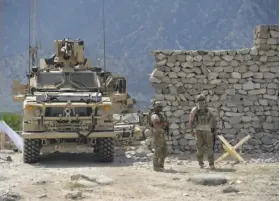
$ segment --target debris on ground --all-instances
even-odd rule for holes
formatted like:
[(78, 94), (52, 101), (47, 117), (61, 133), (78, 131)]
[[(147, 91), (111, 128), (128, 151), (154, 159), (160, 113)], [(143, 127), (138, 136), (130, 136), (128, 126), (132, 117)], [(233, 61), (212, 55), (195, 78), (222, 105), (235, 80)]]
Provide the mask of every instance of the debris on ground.
[(189, 182), (190, 181), (195, 184), (211, 186), (221, 185), (227, 183), (228, 180), (227, 179), (225, 176), (226, 175), (218, 174), (200, 174), (189, 178)]
[(37, 198), (46, 198), (47, 196), (47, 194), (40, 194), (42, 195), (38, 195)]
[(22, 197), (19, 193), (13, 192), (9, 190), (6, 190), (0, 189), (0, 201), (17, 201), (22, 199)]
[(230, 186), (226, 187), (224, 190), (223, 188), (223, 193), (236, 193), (240, 191), (236, 188), (232, 186)]
[(81, 191), (71, 191), (73, 192), (68, 192), (65, 196), (66, 199), (70, 199), (75, 200), (83, 198), (82, 193)]
[[(131, 154), (131, 159), (120, 157), (124, 162), (119, 162), (118, 158), (112, 163), (99, 163), (88, 161), (88, 154), (85, 155), (85, 161), (83, 161), (83, 155), (78, 155), (80, 160), (66, 163), (64, 154), (56, 155), (57, 159), (50, 155), (51, 161), (46, 157), (41, 160), (39, 164), (33, 165), (22, 163), (22, 154), (16, 154), (12, 155), (13, 159), (12, 163), (1, 161), (0, 165), (2, 170), (0, 177), (1, 188), (9, 192), (0, 194), (0, 201), (40, 200), (44, 201), (59, 200), (63, 201), (76, 200), (130, 200), (130, 199), (142, 201), (151, 200), (155, 201), (170, 200), (178, 201), (185, 200), (226, 200), (233, 196), (237, 200), (247, 201), (260, 200), (278, 200), (278, 188), (279, 178), (274, 176), (279, 174), (279, 163), (242, 163), (236, 164), (234, 168), (235, 172), (231, 171), (231, 165), (233, 160), (223, 161), (219, 163), (215, 171), (208, 169), (200, 169), (198, 163), (194, 154), (186, 156), (170, 155), (167, 157), (163, 172), (154, 172), (152, 160), (153, 153), (149, 152), (143, 157), (137, 157), (135, 152), (141, 153), (145, 152), (145, 146), (143, 152), (136, 147), (128, 147), (125, 151)], [(251, 161), (250, 156), (246, 156), (246, 161)], [(11, 154), (1, 154), (1, 158)], [(61, 156), (65, 160), (59, 160)], [(158, 192), (163, 190), (164, 194)], [(254, 159), (258, 159), (256, 155)], [(146, 161), (142, 160), (146, 157)], [(185, 180), (189, 177), (189, 181)]]
[(48, 183), (44, 180), (40, 180), (33, 182), (33, 185), (42, 185)]
[(0, 159), (6, 161), (11, 162), (12, 160), (11, 156), (8, 156), (4, 158), (2, 157), (0, 157)]
[(109, 178), (105, 176), (100, 175), (96, 176), (89, 176), (81, 174), (75, 174), (77, 175), (72, 175), (71, 178), (72, 181), (76, 181), (76, 184), (81, 184), (81, 186), (87, 187), (91, 186), (96, 186), (96, 184), (103, 185), (108, 185), (113, 183), (113, 179)]

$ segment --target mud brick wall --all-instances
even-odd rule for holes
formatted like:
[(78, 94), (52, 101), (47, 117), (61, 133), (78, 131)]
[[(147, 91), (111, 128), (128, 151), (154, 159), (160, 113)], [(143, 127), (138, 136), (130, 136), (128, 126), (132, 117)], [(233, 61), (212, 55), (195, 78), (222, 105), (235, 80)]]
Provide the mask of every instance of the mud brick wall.
[[(195, 144), (195, 140), (190, 133), (188, 125), (188, 117), (193, 106), (195, 106), (195, 98), (200, 92), (204, 93), (210, 106), (215, 109), (218, 123), (218, 132), (234, 144), (247, 135), (248, 133), (253, 137), (243, 146), (251, 151), (258, 150), (267, 151), (271, 149), (273, 144), (278, 143), (279, 116), (278, 104), (279, 88), (279, 25), (259, 25), (255, 28), (254, 37), (254, 47), (235, 50), (208, 51), (162, 50), (153, 51), (152, 54), (155, 58), (156, 62), (153, 72), (151, 73), (150, 82), (155, 89), (154, 100), (161, 101), (165, 106), (163, 110), (168, 118), (170, 125), (170, 136), (167, 140), (169, 153), (176, 153), (193, 151), (196, 149)], [(217, 139), (217, 149), (221, 142)]]

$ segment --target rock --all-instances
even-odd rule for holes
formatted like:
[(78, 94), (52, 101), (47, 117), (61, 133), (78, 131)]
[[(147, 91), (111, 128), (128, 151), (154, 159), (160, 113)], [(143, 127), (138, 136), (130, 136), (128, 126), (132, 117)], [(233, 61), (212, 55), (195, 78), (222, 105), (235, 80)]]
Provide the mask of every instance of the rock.
[(244, 113), (238, 113), (230, 112), (226, 112), (225, 115), (231, 117), (240, 117), (244, 115)]
[(7, 156), (6, 159), (6, 161), (11, 162), (12, 160), (11, 156)]
[(273, 123), (269, 123), (265, 122), (263, 124), (263, 128), (265, 129), (269, 129), (267, 130), (272, 129), (274, 128), (274, 127)]
[(241, 118), (243, 122), (250, 122), (252, 119), (252, 117), (250, 116), (242, 116)]
[(171, 129), (178, 129), (179, 127), (176, 123), (172, 123), (170, 126)]
[(232, 72), (232, 78), (239, 79), (241, 79), (241, 74), (237, 72)]
[(38, 195), (35, 197), (40, 198), (46, 198), (47, 196), (47, 194), (40, 194), (42, 195)]
[(268, 136), (263, 136), (261, 139), (262, 143), (266, 145), (271, 145), (272, 143), (272, 139)]
[(177, 73), (178, 77), (183, 77), (183, 78), (187, 76), (188, 75), (184, 72), (179, 72)]
[(249, 71), (250, 72), (246, 72), (242, 74), (242, 78), (246, 78), (251, 77), (255, 74), (253, 72)]
[(22, 200), (22, 196), (18, 193), (9, 191), (10, 190), (6, 190), (0, 189), (0, 200), (3, 201), (15, 201)]
[(150, 151), (146, 150), (141, 147), (139, 148), (135, 151), (135, 156), (138, 157), (146, 157), (149, 152)]
[(250, 54), (253, 55), (258, 55), (258, 49), (254, 47), (252, 49), (251, 47)]
[(34, 182), (33, 185), (42, 185), (48, 183), (44, 180), (41, 180)]
[(251, 81), (249, 81), (244, 84), (243, 85), (243, 90), (250, 90), (254, 89), (254, 83)]
[(96, 178), (89, 176), (81, 174), (75, 174), (73, 175), (69, 178), (73, 181), (81, 180), (85, 180), (95, 182)]
[(151, 75), (152, 77), (161, 78), (164, 76), (164, 73), (156, 69), (155, 68)]
[(100, 176), (102, 177), (98, 177), (96, 180), (96, 184), (97, 183), (101, 185), (108, 185), (113, 183), (115, 181), (112, 179), (104, 176)]
[(238, 117), (232, 117), (228, 118), (229, 123), (232, 125), (239, 124), (241, 122), (241, 118), (237, 116)]
[(229, 62), (229, 61), (233, 60), (233, 56), (229, 55), (223, 55), (222, 58), (223, 59)]
[(223, 175), (219, 174), (198, 174), (200, 175), (195, 175), (188, 180), (195, 184), (202, 185), (213, 186), (220, 185), (224, 184), (228, 182), (227, 178)]
[(272, 56), (276, 55), (276, 51), (272, 50), (270, 50), (266, 52), (266, 56)]
[(150, 77), (149, 80), (151, 83), (161, 83), (161, 80), (155, 77)]
[(224, 122), (224, 127), (227, 128), (231, 128), (231, 126), (228, 122)]
[(212, 72), (208, 73), (208, 79), (211, 80), (216, 79), (217, 78), (219, 74), (216, 72)]
[(271, 79), (275, 78), (275, 74), (273, 73), (268, 72), (264, 72), (263, 77), (266, 79)]
[(184, 111), (182, 110), (177, 110), (179, 111), (175, 111), (173, 115), (175, 116), (173, 117), (179, 117), (183, 115), (184, 113)]
[(65, 195), (65, 198), (68, 199), (74, 199), (72, 200), (81, 199), (83, 197), (82, 194), (82, 192), (80, 191), (72, 191), (74, 192), (70, 192)]
[(240, 191), (239, 190), (232, 186), (230, 186), (226, 187), (224, 190), (223, 188), (223, 193), (234, 193), (232, 192), (236, 193)]
[(78, 180), (80, 181), (76, 181), (69, 184), (73, 187), (85, 188), (89, 188), (98, 186), (98, 184), (94, 182), (86, 180)]
[(161, 53), (156, 56), (158, 60), (162, 60), (166, 58), (166, 55)]
[(188, 141), (186, 139), (182, 138), (181, 140), (180, 138), (179, 144), (183, 146), (188, 145)]
[(265, 99), (260, 99), (259, 101), (260, 105), (267, 106), (268, 105), (268, 101)]
[(177, 78), (178, 77), (176, 73), (174, 72), (170, 72), (169, 75), (170, 78)]
[(270, 30), (269, 32), (271, 37), (274, 38), (278, 38), (279, 36), (279, 32), (274, 30)]
[(267, 44), (272, 45), (277, 45), (278, 44), (278, 40), (275, 38), (270, 38), (267, 40)]

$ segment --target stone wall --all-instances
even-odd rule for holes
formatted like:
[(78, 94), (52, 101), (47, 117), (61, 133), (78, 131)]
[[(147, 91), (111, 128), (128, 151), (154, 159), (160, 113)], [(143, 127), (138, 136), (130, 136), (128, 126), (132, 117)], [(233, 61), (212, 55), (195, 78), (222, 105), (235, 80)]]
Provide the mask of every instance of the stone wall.
[[(279, 114), (278, 110), (279, 80), (279, 25), (259, 25), (255, 28), (254, 39), (254, 47), (235, 50), (205, 51), (159, 50), (152, 52), (156, 60), (155, 68), (150, 77), (150, 81), (156, 92), (154, 100), (161, 101), (165, 106), (163, 109), (170, 123), (170, 136), (167, 141), (169, 149), (169, 153), (175, 153), (186, 152), (195, 150), (195, 140), (190, 133), (188, 125), (188, 117), (192, 107), (195, 106), (195, 98), (201, 91), (205, 94), (210, 106), (215, 109), (218, 122), (218, 133), (224, 135), (226, 139), (230, 141), (234, 144), (249, 133), (253, 137), (243, 146), (251, 151), (258, 150), (268, 151), (272, 149), (272, 145), (278, 142)], [(218, 139), (217, 145), (221, 144)]]

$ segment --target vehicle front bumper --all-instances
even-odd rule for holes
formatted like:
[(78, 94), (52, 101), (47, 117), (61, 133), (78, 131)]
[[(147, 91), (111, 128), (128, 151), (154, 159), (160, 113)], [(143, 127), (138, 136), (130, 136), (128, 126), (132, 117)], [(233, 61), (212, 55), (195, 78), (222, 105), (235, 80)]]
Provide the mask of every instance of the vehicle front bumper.
[[(52, 132), (46, 131), (48, 132), (22, 132), (22, 137), (25, 139), (46, 139), (63, 138), (67, 139), (74, 138), (79, 138), (79, 136), (77, 132)], [(108, 131), (93, 131), (92, 134), (91, 132), (87, 138), (102, 138), (109, 137), (116, 138), (117, 136), (116, 132), (113, 131), (115, 130), (112, 130)], [(80, 134), (86, 135), (85, 131)]]

